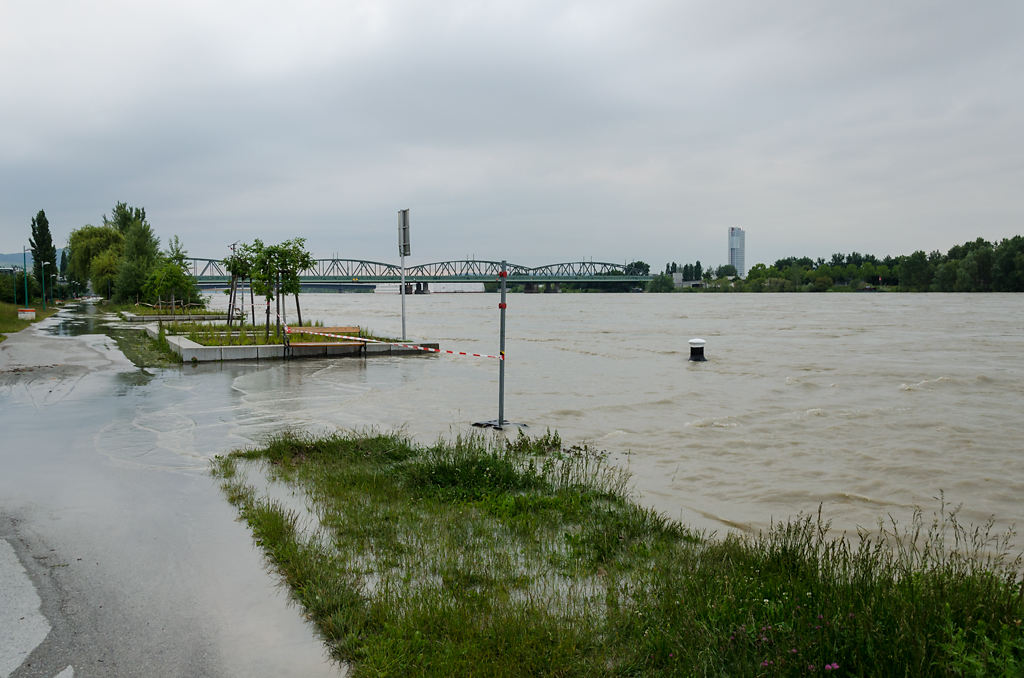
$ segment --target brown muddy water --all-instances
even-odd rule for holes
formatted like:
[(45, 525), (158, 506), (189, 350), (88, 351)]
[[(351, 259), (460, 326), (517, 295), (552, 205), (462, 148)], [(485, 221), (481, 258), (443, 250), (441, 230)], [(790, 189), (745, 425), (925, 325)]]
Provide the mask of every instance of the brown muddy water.
[[(568, 443), (588, 443), (607, 450), (632, 472), (639, 500), (689, 524), (709, 530), (754, 530), (821, 505), (836, 530), (872, 529), (890, 516), (907, 523), (916, 505), (931, 513), (941, 492), (970, 522), (981, 523), (994, 516), (1000, 528), (1024, 523), (1024, 415), (1024, 295), (996, 294), (685, 294), (663, 295), (563, 294), (509, 296), (505, 418), (528, 424), (533, 433), (556, 428)], [(493, 360), (444, 356), (414, 358), (290, 362), (253, 369), (203, 368), (223, 375), (223, 382), (188, 379), (204, 370), (161, 377), (158, 388), (221, 389), (219, 412), (224, 443), (254, 439), (283, 425), (315, 429), (401, 427), (421, 441), (468, 431), (470, 422), (497, 418), (497, 365)], [(497, 294), (425, 294), (406, 298), (409, 337), (440, 342), (442, 348), (492, 354), (498, 349)], [(358, 324), (380, 335), (401, 335), (400, 297), (379, 294), (303, 294), (303, 315), (331, 325)], [(180, 422), (159, 444), (199, 460), (211, 454), (200, 433), (212, 415), (191, 410), (162, 412)], [(706, 338), (708, 363), (689, 363), (687, 339)], [(127, 433), (120, 421), (108, 431), (114, 440)]]

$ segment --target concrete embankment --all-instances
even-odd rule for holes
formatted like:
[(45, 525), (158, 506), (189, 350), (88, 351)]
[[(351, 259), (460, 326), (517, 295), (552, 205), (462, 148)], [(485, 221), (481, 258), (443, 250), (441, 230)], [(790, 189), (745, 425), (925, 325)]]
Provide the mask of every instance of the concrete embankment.
[(152, 315), (145, 315), (123, 312), (119, 314), (125, 322), (136, 323), (146, 323), (159, 321), (168, 322), (197, 322), (220, 321), (227, 321), (229, 317), (227, 314), (220, 314), (214, 313), (200, 314)]
[[(166, 340), (173, 351), (182, 357), (183, 362), (203, 362), (237, 360), (259, 360), (282, 359), (286, 357), (351, 357), (405, 354), (423, 354), (422, 350), (384, 343), (368, 343), (364, 346), (351, 345), (350, 343), (340, 344), (325, 343), (321, 346), (295, 346), (291, 348), (290, 355), (286, 356), (285, 347), (280, 344), (266, 344), (239, 346), (205, 346), (182, 336), (165, 335)], [(152, 338), (159, 336), (159, 328), (157, 324), (146, 325), (147, 334)], [(437, 349), (438, 343), (419, 343), (414, 345), (424, 348)]]

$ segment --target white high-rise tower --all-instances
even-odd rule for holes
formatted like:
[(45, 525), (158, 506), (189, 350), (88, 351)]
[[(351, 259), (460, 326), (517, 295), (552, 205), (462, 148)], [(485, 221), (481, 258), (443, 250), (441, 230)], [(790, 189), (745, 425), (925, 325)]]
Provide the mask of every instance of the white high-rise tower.
[(736, 227), (730, 227), (728, 234), (728, 263), (735, 268), (738, 276), (745, 277), (745, 232), (742, 228)]

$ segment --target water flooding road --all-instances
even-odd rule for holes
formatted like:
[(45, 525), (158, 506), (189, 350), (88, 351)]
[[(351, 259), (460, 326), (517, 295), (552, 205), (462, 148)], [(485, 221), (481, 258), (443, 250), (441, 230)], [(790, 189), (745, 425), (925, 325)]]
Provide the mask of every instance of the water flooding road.
[(208, 387), (210, 381), (230, 387), (231, 378), (218, 370), (181, 379), (181, 370), (140, 371), (125, 360), (109, 337), (76, 331), (84, 321), (62, 316), (12, 336), (0, 346), (0, 425), (3, 431), (0, 471), (0, 536), (18, 557), (22, 570), (5, 560), (9, 582), (30, 578), (39, 596), (46, 637), (40, 644), (15, 642), (26, 625), (40, 625), (37, 617), (0, 620), (14, 628), (0, 628), (0, 668), (20, 667), (12, 676), (335, 676), (341, 670), (326, 658), (321, 643), (265, 567), (245, 526), (239, 523), (208, 472), (208, 457), (246, 442), (232, 438), (222, 390)]

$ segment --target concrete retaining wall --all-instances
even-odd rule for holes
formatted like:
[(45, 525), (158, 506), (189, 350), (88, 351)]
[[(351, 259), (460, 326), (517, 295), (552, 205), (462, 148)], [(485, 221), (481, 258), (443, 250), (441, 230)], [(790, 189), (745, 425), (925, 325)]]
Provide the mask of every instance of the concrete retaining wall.
[(158, 315), (140, 315), (127, 312), (121, 312), (121, 317), (127, 322), (153, 322), (157, 321), (172, 322), (213, 321), (228, 321), (228, 314), (194, 314)]
[[(281, 359), (285, 357), (284, 345), (204, 346), (181, 336), (165, 335), (166, 340), (173, 351), (182, 357), (183, 362), (203, 362), (229, 360), (256, 360)], [(323, 346), (293, 347), (293, 357), (356, 357), (362, 354), (361, 346), (333, 345), (326, 344)], [(423, 351), (386, 344), (368, 344), (365, 349), (365, 355), (417, 354), (423, 354)], [(158, 324), (150, 324), (145, 327), (148, 336), (155, 339), (159, 334)], [(427, 348), (437, 348), (438, 344), (422, 343), (417, 345)]]

